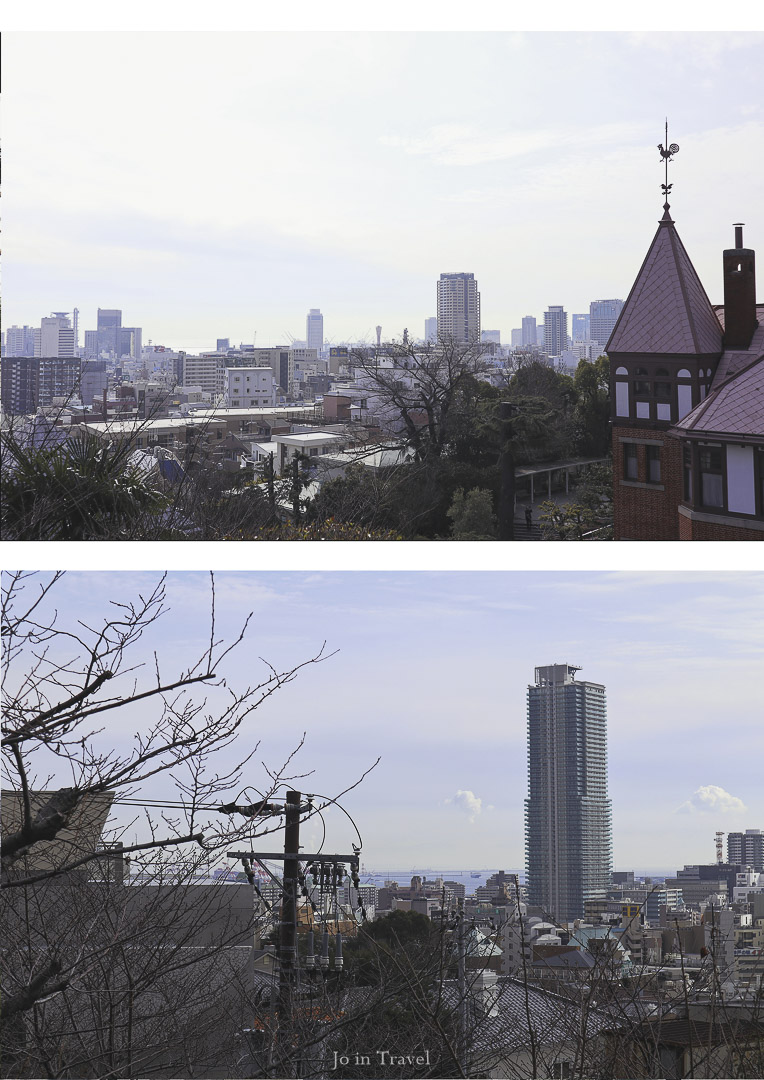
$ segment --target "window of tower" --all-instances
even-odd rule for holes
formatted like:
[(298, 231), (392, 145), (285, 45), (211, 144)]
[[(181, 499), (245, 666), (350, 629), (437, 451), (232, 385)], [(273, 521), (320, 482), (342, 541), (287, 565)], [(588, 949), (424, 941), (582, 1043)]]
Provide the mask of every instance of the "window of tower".
[(660, 447), (649, 445), (646, 447), (647, 455), (647, 482), (657, 484), (661, 482), (661, 464)]
[(634, 443), (623, 443), (623, 473), (624, 479), (636, 481), (638, 476), (638, 466), (637, 445)]

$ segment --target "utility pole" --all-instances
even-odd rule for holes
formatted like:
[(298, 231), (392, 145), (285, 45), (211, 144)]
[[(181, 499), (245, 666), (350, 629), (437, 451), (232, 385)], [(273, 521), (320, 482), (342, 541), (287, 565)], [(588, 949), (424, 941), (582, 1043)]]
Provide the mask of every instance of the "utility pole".
[[(279, 991), (279, 1011), (282, 1018), (292, 1016), (292, 993), (297, 957), (296, 939), (297, 929), (297, 901), (300, 807), (300, 792), (289, 790), (286, 794), (286, 822), (284, 838), (284, 867), (283, 882), (284, 886), (279, 939), (279, 956), (280, 968)], [(292, 859), (287, 856), (294, 852)]]
[[(295, 1029), (295, 994), (298, 972), (297, 923), (298, 892), (300, 881), (300, 862), (321, 865), (320, 881), (324, 879), (323, 864), (334, 865), (334, 877), (335, 883), (346, 863), (349, 867), (354, 884), (358, 885), (358, 873), (360, 865), (360, 848), (351, 855), (301, 854), (299, 841), (301, 813), (312, 809), (312, 802), (301, 805), (301, 793), (290, 789), (286, 793), (284, 807), (265, 802), (242, 808), (230, 803), (225, 809), (229, 812), (235, 809), (250, 816), (283, 812), (285, 816), (284, 853), (243, 851), (227, 852), (227, 858), (240, 860), (251, 881), (255, 882), (251, 867), (253, 861), (258, 863), (273, 880), (277, 880), (264, 864), (264, 860), (284, 862), (283, 882), (278, 944), (279, 978), (277, 1001), (277, 1030), (281, 1053), (278, 1060), (279, 1076), (300, 1075), (300, 1048), (292, 1045)], [(341, 940), (338, 936), (335, 970), (341, 970)], [(328, 969), (328, 939), (325, 933), (326, 965)], [(269, 1049), (269, 1063), (272, 1050), (272, 1045)]]
[(458, 1015), (459, 1045), (458, 1050), (459, 1062), (463, 1075), (467, 1077), (467, 1053), (466, 1049), (467, 1037), (467, 999), (466, 976), (466, 955), (464, 925), (464, 899), (460, 896), (457, 901), (457, 950), (458, 972)]

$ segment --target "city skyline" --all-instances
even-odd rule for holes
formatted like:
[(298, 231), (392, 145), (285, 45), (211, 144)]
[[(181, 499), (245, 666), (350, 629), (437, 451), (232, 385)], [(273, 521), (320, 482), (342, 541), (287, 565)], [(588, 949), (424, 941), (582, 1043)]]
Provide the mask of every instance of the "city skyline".
[[(457, 33), (89, 33), (73, 30), (63, 51), (60, 33), (10, 33), (5, 44), (8, 88), (5, 153), (23, 165), (6, 182), (5, 323), (34, 325), (51, 310), (80, 308), (82, 326), (91, 325), (96, 307), (119, 306), (155, 342), (193, 351), (212, 348), (217, 337), (278, 344), (288, 333), (301, 340), (308, 310), (321, 308), (327, 341), (381, 337), (423, 336), (425, 318), (435, 313), (437, 277), (450, 271), (470, 271), (480, 283), (482, 326), (501, 329), (504, 342), (528, 313), (538, 318), (552, 304), (579, 313), (600, 297), (625, 296), (660, 215), (662, 171), (656, 145), (663, 137), (664, 114), (681, 151), (671, 166), (672, 211), (713, 303), (721, 299), (718, 253), (728, 242), (729, 221), (744, 220), (753, 247), (762, 233), (756, 164), (762, 132), (761, 34)], [(73, 140), (66, 125), (45, 123), (54, 101), (58, 115), (66, 113), (97, 138)], [(111, 66), (139, 61), (149, 74), (144, 83), (108, 78)], [(459, 99), (440, 94), (443, 72), (460, 70)], [(194, 70), (194, 80), (170, 80), (169, 69)], [(34, 87), (23, 75), (34, 61)]]
[[(294, 765), (296, 788), (334, 795), (356, 781), (381, 756), (380, 764), (341, 802), (362, 830), (364, 863), (370, 867), (511, 868), (524, 867), (524, 802), (526, 795), (526, 694), (537, 666), (563, 662), (581, 666), (583, 675), (607, 687), (609, 780), (614, 868), (672, 872), (687, 863), (714, 862), (714, 832), (764, 828), (764, 799), (759, 778), (762, 746), (758, 676), (764, 605), (764, 576), (760, 573), (337, 573), (218, 573), (216, 635), (231, 640), (250, 609), (256, 613), (252, 631), (222, 672), (232, 688), (262, 678), (261, 656), (279, 669), (315, 656), (324, 645), (328, 660), (310, 667), (263, 706), (240, 734), (247, 751), (259, 741), (251, 782), (263, 779), (259, 762), (281, 763), (305, 734), (306, 742)], [(209, 597), (208, 575), (199, 573), (171, 573), (167, 586), (172, 611), (137, 650), (149, 664), (157, 647), (167, 673), (204, 645)], [(96, 622), (109, 598), (124, 600), (157, 580), (155, 573), (73, 573), (65, 577), (56, 602), (63, 618)], [(327, 835), (338, 848), (349, 841), (348, 822), (338, 811), (327, 820)], [(305, 844), (321, 842), (321, 829), (306, 832)]]

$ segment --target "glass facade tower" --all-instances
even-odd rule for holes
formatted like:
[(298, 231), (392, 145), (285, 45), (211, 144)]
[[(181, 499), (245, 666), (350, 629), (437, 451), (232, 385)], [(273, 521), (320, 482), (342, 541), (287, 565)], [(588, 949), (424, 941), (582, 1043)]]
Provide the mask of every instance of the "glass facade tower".
[(529, 795), (526, 801), (526, 865), (529, 902), (561, 922), (570, 921), (584, 916), (584, 901), (606, 893), (612, 866), (611, 805), (607, 795), (607, 750), (605, 689), (602, 685), (574, 680), (578, 668), (567, 663), (535, 668), (535, 685), (528, 687), (528, 755)]

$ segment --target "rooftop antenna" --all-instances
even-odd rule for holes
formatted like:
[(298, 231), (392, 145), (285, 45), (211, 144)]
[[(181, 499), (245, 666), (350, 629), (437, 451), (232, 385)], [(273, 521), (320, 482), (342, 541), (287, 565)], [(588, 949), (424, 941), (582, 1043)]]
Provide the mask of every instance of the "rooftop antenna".
[(668, 164), (679, 150), (678, 144), (674, 143), (668, 144), (668, 122), (666, 117), (665, 126), (665, 135), (666, 149), (662, 144), (658, 144), (658, 148), (665, 166), (665, 182), (661, 186), (665, 200), (663, 208), (667, 216), (669, 209), (668, 197), (673, 185), (668, 183)]

